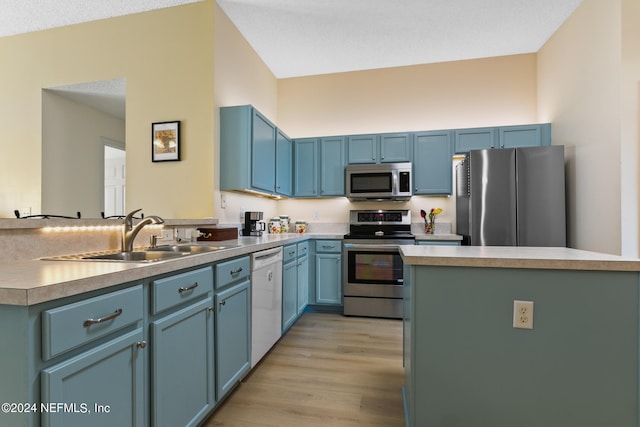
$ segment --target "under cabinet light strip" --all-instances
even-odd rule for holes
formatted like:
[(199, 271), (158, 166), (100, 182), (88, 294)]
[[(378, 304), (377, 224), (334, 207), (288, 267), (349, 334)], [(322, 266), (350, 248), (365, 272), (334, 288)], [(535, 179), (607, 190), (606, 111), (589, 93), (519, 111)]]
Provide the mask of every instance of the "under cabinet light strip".
[[(99, 231), (118, 230), (122, 229), (123, 225), (101, 225), (97, 226), (68, 226), (48, 227), (44, 227), (42, 230), (47, 233), (54, 232), (84, 232)], [(160, 224), (152, 224), (145, 226), (145, 229), (162, 229), (164, 226)]]

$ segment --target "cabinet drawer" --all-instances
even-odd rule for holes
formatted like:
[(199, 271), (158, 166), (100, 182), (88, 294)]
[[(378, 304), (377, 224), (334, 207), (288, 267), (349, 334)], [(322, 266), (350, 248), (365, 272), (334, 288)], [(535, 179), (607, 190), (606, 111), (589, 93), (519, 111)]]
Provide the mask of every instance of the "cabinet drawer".
[(212, 291), (213, 289), (213, 273), (211, 267), (204, 268), (179, 274), (162, 279), (154, 280), (151, 285), (152, 303), (152, 313), (155, 314), (188, 301), (194, 300)]
[(283, 248), (283, 263), (287, 263), (297, 258), (297, 249), (296, 245), (288, 245)]
[(219, 289), (244, 278), (250, 276), (250, 257), (244, 257), (235, 259), (218, 264), (215, 266), (216, 272), (216, 289)]
[(142, 284), (133, 287), (48, 310), (42, 312), (42, 345), (43, 359), (48, 360), (67, 351), (77, 347), (141, 321), (143, 316), (143, 297)]
[(297, 255), (298, 257), (302, 257), (308, 254), (308, 241), (306, 241), (297, 244)]
[(340, 253), (342, 250), (342, 244), (340, 240), (319, 240), (315, 242), (316, 246), (316, 252), (333, 253)]

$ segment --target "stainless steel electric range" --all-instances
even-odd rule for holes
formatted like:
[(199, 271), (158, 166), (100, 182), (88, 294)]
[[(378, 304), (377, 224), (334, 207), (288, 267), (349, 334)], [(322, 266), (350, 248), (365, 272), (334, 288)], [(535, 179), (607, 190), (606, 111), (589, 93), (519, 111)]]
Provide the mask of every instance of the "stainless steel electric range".
[(344, 260), (343, 266), (344, 300), (344, 315), (395, 318), (402, 318), (403, 276), (403, 263), (398, 249), (400, 245), (415, 245), (415, 238), (411, 233), (410, 210), (351, 210), (350, 215), (350, 232), (344, 236), (343, 250)]

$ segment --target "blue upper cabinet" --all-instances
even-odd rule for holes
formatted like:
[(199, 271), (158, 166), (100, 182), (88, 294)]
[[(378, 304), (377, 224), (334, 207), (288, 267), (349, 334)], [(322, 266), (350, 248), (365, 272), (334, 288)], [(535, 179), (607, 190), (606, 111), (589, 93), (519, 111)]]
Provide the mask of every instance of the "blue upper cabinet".
[(251, 142), (252, 146), (252, 187), (256, 189), (271, 193), (275, 191), (275, 149), (276, 129), (274, 125), (270, 122), (256, 110), (254, 108), (252, 120), (252, 138)]
[(346, 156), (345, 141), (345, 137), (332, 137), (330, 138), (321, 138), (319, 143), (320, 157), (320, 196), (324, 197), (337, 196), (345, 196), (345, 185), (344, 181), (345, 175)]
[(367, 163), (377, 163), (378, 157), (378, 135), (353, 135), (348, 137), (348, 164)]
[(429, 132), (419, 132), (414, 134), (413, 177), (414, 191), (414, 195), (452, 195), (452, 131), (431, 131)]
[(327, 197), (344, 196), (344, 169), (346, 162), (345, 137), (330, 137), (326, 138), (307, 138), (294, 140), (294, 197)]
[(458, 129), (454, 131), (455, 147), (455, 153), (465, 153), (471, 150), (490, 149), (498, 146), (498, 133), (497, 128), (475, 128), (473, 129)]
[(549, 123), (545, 124), (523, 125), (517, 126), (508, 126), (499, 128), (499, 138), (500, 148), (512, 148), (538, 146), (547, 146), (551, 144), (551, 125)]
[(551, 123), (537, 124), (496, 127), (466, 129), (460, 129), (454, 130), (454, 137), (455, 153), (460, 154), (464, 154), (471, 150), (498, 148), (515, 148), (520, 147), (543, 146), (551, 145)]
[[(287, 170), (285, 143), (288, 138), (271, 122), (250, 105), (222, 107), (220, 113), (220, 190), (256, 191), (267, 194), (291, 195), (291, 183), (286, 181), (286, 177), (290, 175), (291, 169), (290, 162)], [(276, 176), (276, 155), (285, 169)], [(281, 152), (277, 153), (277, 139), (280, 146)], [(276, 179), (280, 188), (276, 188)]]
[(293, 193), (292, 189), (293, 169), (293, 141), (285, 135), (279, 128), (276, 132), (276, 167), (275, 186), (276, 193), (286, 196), (291, 196)]
[(353, 135), (348, 137), (348, 164), (373, 163), (383, 163), (406, 162), (411, 160), (411, 133), (391, 133), (389, 134)]
[(393, 133), (391, 134), (384, 134), (380, 135), (379, 162), (382, 163), (387, 163), (406, 162), (411, 161), (411, 150), (412, 146), (411, 141), (411, 133)]
[(318, 140), (313, 137), (308, 139), (298, 139), (294, 141), (294, 193), (295, 197), (318, 197), (317, 172), (317, 148)]

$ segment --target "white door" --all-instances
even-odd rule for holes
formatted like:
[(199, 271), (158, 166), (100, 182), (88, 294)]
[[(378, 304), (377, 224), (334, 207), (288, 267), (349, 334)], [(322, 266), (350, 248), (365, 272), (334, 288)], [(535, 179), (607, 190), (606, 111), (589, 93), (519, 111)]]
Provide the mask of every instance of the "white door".
[(104, 149), (104, 213), (105, 217), (116, 215), (125, 215), (126, 161), (125, 150), (110, 146), (105, 144)]

